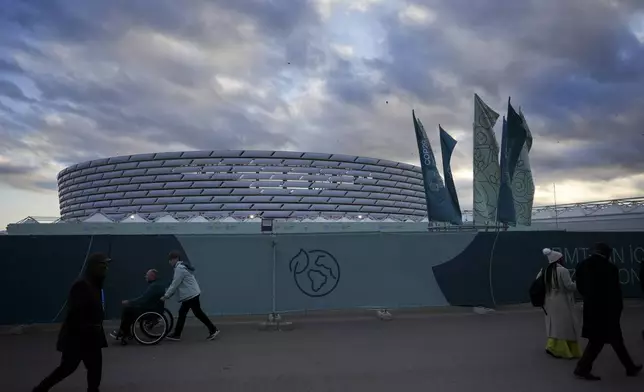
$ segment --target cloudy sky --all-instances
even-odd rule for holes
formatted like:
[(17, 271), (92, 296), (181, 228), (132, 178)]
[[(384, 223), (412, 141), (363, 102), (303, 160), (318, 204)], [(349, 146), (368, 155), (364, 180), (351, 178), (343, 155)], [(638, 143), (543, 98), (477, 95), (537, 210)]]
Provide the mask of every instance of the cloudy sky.
[(200, 149), (278, 149), (344, 153), (377, 157), (419, 164), (410, 112), (414, 109), (425, 124), (436, 151), (439, 122), (459, 141), (452, 165), (463, 207), (471, 208), (473, 93), (477, 93), (503, 115), (508, 96), (525, 112), (535, 138), (531, 159), (537, 188), (536, 204), (552, 204), (552, 183), (556, 183), (559, 203), (644, 195), (644, 1), (638, 0), (275, 0), (0, 0), (0, 227), (27, 216), (58, 216), (55, 176), (65, 165), (106, 156), (148, 152)]

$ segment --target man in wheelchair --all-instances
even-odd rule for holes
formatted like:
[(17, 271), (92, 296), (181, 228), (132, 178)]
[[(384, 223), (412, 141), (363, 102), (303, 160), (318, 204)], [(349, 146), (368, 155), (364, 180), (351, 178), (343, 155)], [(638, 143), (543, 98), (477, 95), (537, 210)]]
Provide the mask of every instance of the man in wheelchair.
[(148, 283), (148, 287), (142, 295), (134, 299), (122, 301), (123, 307), (120, 327), (118, 331), (114, 331), (109, 335), (117, 340), (128, 338), (131, 332), (132, 325), (138, 316), (148, 311), (156, 311), (162, 313), (164, 309), (164, 302), (159, 299), (165, 294), (166, 287), (158, 278), (158, 270), (152, 269), (145, 274), (145, 278)]

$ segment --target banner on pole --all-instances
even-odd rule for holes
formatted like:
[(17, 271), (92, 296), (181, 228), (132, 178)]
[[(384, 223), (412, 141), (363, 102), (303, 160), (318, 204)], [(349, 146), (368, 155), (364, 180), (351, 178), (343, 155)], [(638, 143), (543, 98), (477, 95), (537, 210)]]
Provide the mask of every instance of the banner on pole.
[(454, 181), (451, 169), (451, 158), (455, 147), (458, 142), (439, 125), (441, 148), (443, 167), (443, 171), (446, 189), (450, 198), (453, 212), (453, 220), (450, 222), (457, 225), (462, 225), (462, 214)]
[(519, 108), (519, 116), (521, 117), (526, 133), (526, 140), (521, 151), (512, 182), (512, 188), (517, 225), (531, 226), (532, 211), (535, 193), (535, 189), (529, 157), (533, 142), (533, 137), (523, 113)]
[(419, 153), (424, 185), (428, 217), (428, 221), (448, 222), (452, 222), (456, 219), (454, 216), (451, 201), (448, 195), (437, 167), (436, 160), (423, 125), (416, 117), (413, 110), (412, 114)]
[(499, 114), (489, 107), (476, 93), (474, 97), (473, 150), (473, 217), (475, 225), (488, 225), (496, 222), (498, 197), (500, 180), (499, 147), (493, 128), (498, 120)]
[(504, 119), (501, 152), (501, 178), (499, 194), (497, 221), (513, 226), (516, 225), (516, 214), (514, 206), (514, 199), (512, 185), (520, 155), (526, 141), (526, 131), (521, 118), (512, 106), (510, 100), (508, 100), (508, 118)]

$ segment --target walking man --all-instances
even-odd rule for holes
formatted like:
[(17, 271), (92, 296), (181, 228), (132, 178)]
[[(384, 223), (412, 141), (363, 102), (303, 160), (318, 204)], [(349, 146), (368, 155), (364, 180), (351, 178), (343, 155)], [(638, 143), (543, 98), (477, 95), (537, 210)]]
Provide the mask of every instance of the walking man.
[(612, 249), (606, 244), (600, 243), (595, 246), (593, 254), (579, 264), (576, 270), (577, 289), (584, 299), (582, 336), (588, 340), (588, 345), (574, 372), (577, 377), (593, 381), (597, 381), (601, 379), (592, 374), (592, 365), (606, 344), (610, 344), (626, 370), (626, 375), (632, 377), (637, 376), (642, 369), (641, 365), (635, 365), (625, 346), (622, 334), (620, 322), (623, 306), (623, 301), (618, 269), (610, 260)]
[(194, 274), (195, 268), (189, 264), (181, 261), (179, 252), (174, 251), (169, 253), (169, 263), (174, 269), (174, 273), (172, 282), (167, 290), (161, 300), (165, 301), (177, 293), (180, 304), (178, 319), (174, 332), (165, 338), (169, 340), (179, 341), (184, 327), (188, 311), (192, 310), (193, 314), (208, 328), (209, 332), (207, 340), (213, 340), (218, 336), (220, 332), (216, 326), (211, 322), (200, 306), (200, 295), (201, 291)]
[(104, 313), (101, 292), (108, 268), (109, 257), (102, 253), (94, 253), (89, 256), (82, 278), (78, 280), (72, 285), (67, 302), (67, 313), (59, 334), (56, 349), (62, 353), (60, 365), (32, 391), (37, 392), (48, 391), (54, 386), (73, 373), (82, 361), (86, 367), (87, 375), (88, 392), (98, 392), (102, 374), (102, 348), (107, 347), (103, 324)]
[(117, 340), (124, 339), (130, 336), (132, 323), (136, 320), (137, 317), (147, 311), (152, 311), (163, 312), (164, 303), (160, 300), (160, 296), (164, 295), (166, 289), (162, 282), (158, 279), (158, 270), (152, 269), (145, 274), (145, 279), (148, 284), (147, 288), (143, 294), (135, 299), (122, 301), (123, 308), (121, 318), (120, 330), (111, 332), (110, 336)]

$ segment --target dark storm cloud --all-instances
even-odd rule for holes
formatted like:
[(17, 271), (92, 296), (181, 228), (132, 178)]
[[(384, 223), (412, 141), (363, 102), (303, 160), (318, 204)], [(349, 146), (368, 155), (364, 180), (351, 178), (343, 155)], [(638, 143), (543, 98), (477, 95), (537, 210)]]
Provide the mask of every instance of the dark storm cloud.
[[(457, 74), (463, 90), (474, 89), (491, 100), (501, 102), (503, 98), (512, 95), (515, 106), (522, 106), (529, 119), (542, 121), (544, 126), (534, 129), (537, 147), (532, 159), (535, 177), (556, 175), (560, 178), (610, 179), (616, 176), (641, 173), (644, 168), (644, 145), (642, 109), (644, 105), (644, 47), (629, 29), (626, 20), (637, 9), (644, 12), (644, 2), (620, 2), (620, 7), (612, 7), (601, 1), (573, 0), (557, 0), (513, 2), (473, 2), (468, 0), (440, 1), (422, 0), (414, 3), (431, 8), (438, 16), (435, 23), (420, 27), (406, 25), (397, 21), (389, 23), (387, 44), (390, 60), (384, 67), (388, 83), (424, 99), (433, 99), (432, 91), (437, 94), (426, 69), (443, 70)], [(554, 156), (539, 146), (540, 138), (580, 143), (558, 149), (559, 155)], [(471, 38), (469, 45), (459, 46), (449, 39), (460, 32)], [(512, 58), (504, 62), (497, 46), (500, 42), (500, 48), (512, 54)], [(414, 58), (417, 65), (407, 66)], [(462, 120), (463, 129), (470, 125)], [(505, 107), (496, 107), (503, 114)]]
[(15, 61), (6, 59), (0, 57), (0, 72), (5, 73), (20, 73), (23, 71), (22, 70)]
[(350, 104), (370, 106), (378, 90), (383, 90), (384, 86), (371, 82), (356, 69), (353, 64), (345, 60), (339, 60), (337, 66), (327, 74), (329, 92), (342, 101)]
[(289, 36), (300, 28), (302, 24), (318, 23), (319, 19), (317, 14), (312, 6), (312, 1), (306, 0), (292, 0), (284, 2), (265, 0), (238, 0), (233, 2), (225, 2), (219, 1), (219, 3), (232, 10), (239, 12), (243, 15), (249, 16), (258, 22), (259, 26), (272, 37), (278, 36), (283, 37)]
[(4, 96), (5, 97), (13, 99), (13, 100), (29, 102), (33, 100), (29, 98), (22, 92), (24, 91), (14, 83), (9, 81), (0, 79), (0, 97)]
[(441, 97), (440, 91), (436, 87), (428, 71), (434, 66), (446, 65), (453, 56), (449, 48), (441, 43), (440, 30), (436, 31), (438, 35), (433, 33), (433, 29), (420, 29), (406, 26), (394, 16), (388, 16), (384, 20), (387, 26), (387, 46), (390, 56), (390, 60), (374, 59), (367, 63), (385, 74), (386, 83), (410, 92), (423, 101), (432, 101)]
[[(163, 97), (166, 92), (156, 83), (163, 80), (185, 88), (203, 87), (204, 82), (215, 71), (202, 65), (165, 58), (151, 64), (150, 75), (158, 80), (144, 79), (125, 70), (119, 71), (108, 80), (83, 78), (69, 71), (64, 76), (24, 71), (21, 75), (32, 80), (41, 94), (43, 104), (13, 123), (29, 123), (34, 131), (45, 132), (52, 143), (66, 148), (54, 148), (49, 153), (56, 160), (66, 162), (88, 159), (111, 154), (116, 150), (130, 151), (137, 148), (119, 147), (114, 137), (129, 137), (156, 144), (179, 142), (194, 148), (250, 148), (267, 144), (284, 145), (290, 142), (289, 135), (267, 130), (262, 121), (247, 114), (243, 105), (221, 99), (196, 112), (191, 106), (192, 97)], [(33, 2), (27, 6), (14, 8), (9, 16), (23, 26), (25, 35), (37, 36), (45, 40), (72, 41), (82, 49), (87, 57), (95, 55), (98, 61), (103, 53), (109, 53), (115, 43), (111, 41), (128, 30), (118, 30), (121, 24), (135, 22), (136, 29), (146, 26), (162, 34), (193, 37), (206, 40), (204, 31), (207, 26), (210, 35), (214, 28), (199, 23), (198, 13), (215, 2), (191, 1), (194, 7), (185, 9), (167, 1), (156, 4), (154, 12), (150, 12), (149, 3), (138, 1), (114, 2), (108, 7), (90, 2), (57, 1), (53, 2)], [(304, 1), (300, 5), (278, 10), (282, 16), (275, 30), (287, 35), (295, 25), (296, 16), (307, 13)], [(62, 127), (52, 127), (40, 119), (33, 118), (32, 114), (43, 116), (52, 111), (73, 115)], [(255, 98), (241, 96), (241, 102), (271, 110), (280, 102), (260, 102)], [(0, 86), (0, 92), (14, 99), (21, 99), (17, 86), (6, 83)], [(223, 29), (217, 42), (229, 42), (235, 38), (235, 31)], [(264, 19), (262, 25), (270, 30), (270, 21), (254, 8), (249, 18)], [(34, 54), (43, 56), (40, 61), (52, 63), (53, 59), (34, 48)], [(270, 6), (269, 2), (254, 2), (266, 9)], [(108, 42), (107, 46), (93, 47), (96, 42)], [(20, 71), (20, 67), (11, 67), (11, 71)], [(92, 19), (107, 21), (96, 24)], [(17, 46), (4, 49), (21, 50)], [(233, 26), (236, 21), (232, 20), (226, 23)], [(91, 45), (84, 42), (88, 39), (93, 40)], [(118, 57), (107, 60), (118, 62)], [(71, 65), (57, 63), (58, 67)], [(245, 2), (250, 11), (252, 4)]]
[(10, 163), (0, 162), (0, 181), (5, 182), (16, 187), (38, 191), (49, 190), (55, 190), (57, 185), (55, 180), (44, 180), (37, 175), (39, 168), (34, 166), (28, 166)]
[(23, 175), (35, 172), (38, 168), (27, 166), (22, 166), (4, 163), (0, 163), (0, 176), (9, 175)]
[[(351, 27), (337, 26), (318, 15), (314, 1), (225, 0), (156, 0), (152, 8), (149, 0), (35, 0), (27, 2), (0, 1), (0, 70), (0, 119), (0, 156), (33, 153), (42, 159), (67, 164), (103, 156), (177, 148), (214, 149), (291, 148), (373, 156), (418, 163), (410, 110), (416, 108), (439, 156), (436, 125), (440, 123), (460, 140), (451, 165), (457, 170), (471, 164), (472, 93), (478, 92), (502, 114), (508, 94), (524, 109), (536, 138), (531, 161), (536, 180), (552, 182), (564, 179), (601, 180), (642, 172), (644, 85), (644, 48), (627, 28), (627, 19), (644, 6), (639, 0), (619, 1), (615, 8), (600, 0), (534, 0), (518, 1), (422, 0), (406, 2), (428, 7), (435, 17), (432, 23), (409, 24), (388, 3), (371, 8), (369, 18), (379, 21), (385, 40), (375, 46), (384, 53), (361, 54), (361, 42), (353, 42), (355, 55), (341, 58), (330, 48), (343, 33), (329, 30)], [(27, 171), (12, 185), (49, 189), (54, 183)], [(471, 200), (471, 183), (457, 179), (461, 198)], [(312, 87), (319, 80), (321, 92)]]

